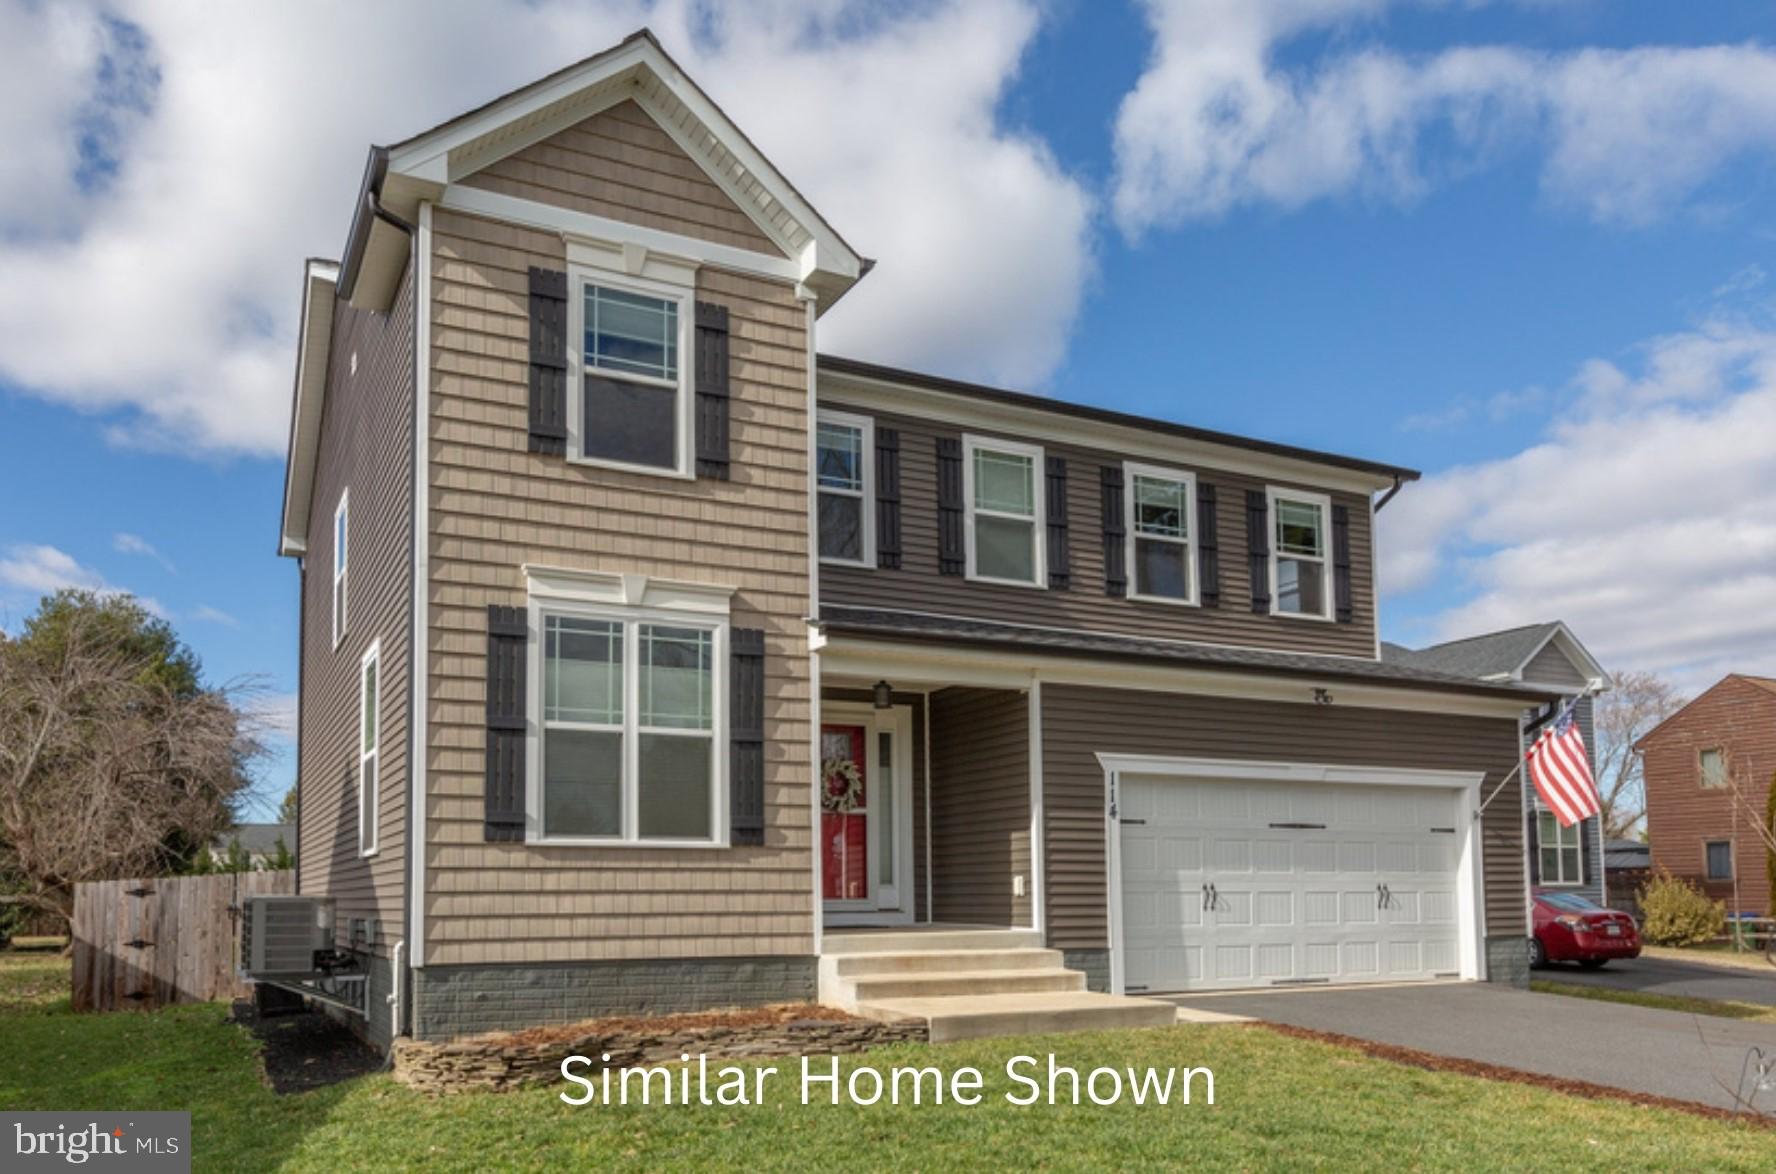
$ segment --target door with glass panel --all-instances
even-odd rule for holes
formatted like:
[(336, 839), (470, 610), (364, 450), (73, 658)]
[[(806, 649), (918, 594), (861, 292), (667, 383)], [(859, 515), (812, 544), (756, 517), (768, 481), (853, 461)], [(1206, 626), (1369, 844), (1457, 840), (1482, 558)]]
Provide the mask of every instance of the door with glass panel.
[(821, 888), (828, 924), (877, 924), (911, 921), (911, 834), (910, 707), (900, 706), (885, 710), (828, 703), (822, 706), (819, 776), (820, 813), (819, 838)]

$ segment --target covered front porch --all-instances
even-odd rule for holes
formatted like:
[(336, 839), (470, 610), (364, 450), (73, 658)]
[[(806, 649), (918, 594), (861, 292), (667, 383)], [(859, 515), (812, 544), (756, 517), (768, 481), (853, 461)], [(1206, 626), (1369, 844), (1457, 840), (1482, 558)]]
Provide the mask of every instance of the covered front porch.
[(1025, 930), (1041, 939), (1040, 900), (1031, 848), (1039, 810), (1032, 766), (1032, 700), (1029, 691), (864, 674), (824, 676), (819, 698), (819, 805), (816, 832), (817, 871), (824, 937), (873, 930)]

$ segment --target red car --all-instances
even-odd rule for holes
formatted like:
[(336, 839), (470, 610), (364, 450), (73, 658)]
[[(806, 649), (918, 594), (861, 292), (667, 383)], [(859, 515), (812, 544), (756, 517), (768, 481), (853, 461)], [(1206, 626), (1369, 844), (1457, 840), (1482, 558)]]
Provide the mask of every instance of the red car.
[(1630, 914), (1605, 908), (1580, 895), (1571, 893), (1543, 893), (1534, 895), (1530, 963), (1533, 968), (1540, 968), (1551, 962), (1575, 961), (1585, 968), (1599, 968), (1614, 959), (1638, 957), (1642, 951), (1637, 926)]

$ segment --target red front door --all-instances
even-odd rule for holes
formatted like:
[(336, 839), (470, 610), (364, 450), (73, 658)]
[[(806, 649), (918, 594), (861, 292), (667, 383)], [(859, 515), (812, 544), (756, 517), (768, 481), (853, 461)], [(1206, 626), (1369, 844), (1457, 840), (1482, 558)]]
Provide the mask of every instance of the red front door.
[(869, 902), (870, 898), (868, 851), (868, 795), (866, 726), (846, 724), (823, 724), (821, 731), (821, 782), (822, 792), (821, 853), (824, 900)]

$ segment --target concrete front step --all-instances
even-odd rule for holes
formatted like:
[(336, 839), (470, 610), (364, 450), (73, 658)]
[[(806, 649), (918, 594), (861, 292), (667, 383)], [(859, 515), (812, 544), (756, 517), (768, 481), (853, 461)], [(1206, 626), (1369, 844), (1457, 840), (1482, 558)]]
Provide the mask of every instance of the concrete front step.
[(983, 996), (1014, 993), (1060, 992), (1084, 991), (1085, 987), (1084, 973), (1060, 968), (1046, 968), (1037, 970), (1013, 970), (1003, 969), (858, 977), (852, 980), (852, 997), (859, 1003), (890, 999), (958, 996)]
[(891, 953), (922, 953), (936, 951), (1039, 949), (1042, 945), (1040, 932), (1033, 929), (1001, 929), (986, 927), (959, 927), (952, 929), (928, 929), (912, 931), (878, 930), (862, 931), (829, 930), (823, 937), (821, 953), (826, 957)]
[(936, 950), (898, 953), (841, 954), (833, 957), (835, 975), (845, 978), (913, 973), (1003, 970), (1037, 970), (1064, 968), (1064, 957), (1060, 951), (1034, 948), (1007, 949)]
[(932, 1042), (1008, 1035), (1127, 1029), (1166, 1026), (1178, 1021), (1177, 1008), (1167, 1002), (1077, 990), (935, 997), (889, 998), (858, 1002), (856, 1013), (881, 1020), (915, 1018), (928, 1020)]

